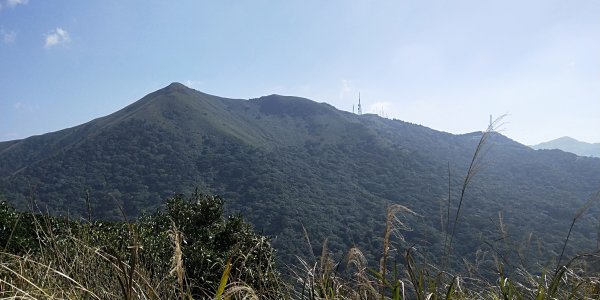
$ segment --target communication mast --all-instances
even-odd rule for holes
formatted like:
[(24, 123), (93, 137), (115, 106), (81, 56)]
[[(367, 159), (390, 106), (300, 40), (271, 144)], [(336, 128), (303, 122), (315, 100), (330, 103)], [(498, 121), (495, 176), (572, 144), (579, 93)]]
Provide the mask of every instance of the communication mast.
[(361, 102), (360, 101), (360, 91), (359, 93), (359, 99), (358, 106), (357, 110), (359, 116), (360, 115), (362, 114)]

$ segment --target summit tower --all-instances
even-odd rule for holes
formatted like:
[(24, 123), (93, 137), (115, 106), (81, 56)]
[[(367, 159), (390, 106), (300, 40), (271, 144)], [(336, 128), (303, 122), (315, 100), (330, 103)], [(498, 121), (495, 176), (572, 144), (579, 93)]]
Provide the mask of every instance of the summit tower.
[(359, 91), (359, 95), (358, 104), (357, 111), (358, 115), (361, 115), (362, 114), (361, 101), (360, 97), (360, 93)]

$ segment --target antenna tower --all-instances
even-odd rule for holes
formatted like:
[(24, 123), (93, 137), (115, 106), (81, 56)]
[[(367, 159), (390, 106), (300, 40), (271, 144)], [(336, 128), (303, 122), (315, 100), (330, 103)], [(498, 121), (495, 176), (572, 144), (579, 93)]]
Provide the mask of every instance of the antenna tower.
[(360, 91), (359, 93), (359, 99), (358, 106), (357, 110), (359, 116), (360, 115), (362, 114), (361, 102), (360, 101)]

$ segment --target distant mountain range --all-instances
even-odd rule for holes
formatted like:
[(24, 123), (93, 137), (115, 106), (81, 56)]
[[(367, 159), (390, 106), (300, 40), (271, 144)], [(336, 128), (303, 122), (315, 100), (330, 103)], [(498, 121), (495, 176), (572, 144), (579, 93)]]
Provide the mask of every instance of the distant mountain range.
[(600, 157), (600, 143), (590, 143), (579, 141), (570, 137), (566, 136), (557, 139), (531, 146), (534, 149), (558, 149), (564, 151), (573, 153), (582, 156)]
[[(312, 240), (313, 251), (319, 253), (322, 240), (328, 237), (328, 248), (339, 253), (356, 244), (370, 257), (380, 254), (386, 207), (400, 203), (416, 212), (418, 216), (405, 216), (405, 221), (413, 230), (404, 232), (405, 241), (439, 258), (444, 240), (444, 228), (452, 225), (464, 176), (482, 132), (455, 135), (400, 121), (339, 111), (330, 105), (296, 97), (273, 95), (248, 100), (223, 98), (202, 93), (178, 83), (173, 83), (112, 114), (75, 127), (24, 139), (0, 143), (0, 196), (25, 209), (32, 203), (55, 214), (85, 215), (87, 193), (96, 218), (120, 218), (119, 204), (130, 217), (154, 211), (171, 195), (195, 190), (224, 195), (229, 213), (240, 213), (262, 233), (272, 235), (282, 261), (296, 263), (296, 255), (306, 257), (308, 248), (304, 235), (304, 227)], [(456, 234), (455, 253), (471, 258), (477, 249), (488, 251), (533, 251), (543, 260), (556, 256), (575, 213), (589, 196), (600, 188), (600, 159), (576, 156), (558, 151), (537, 151), (494, 132), (483, 150), (483, 162), (466, 193)], [(590, 214), (575, 227), (570, 252), (596, 248), (597, 214)], [(529, 242), (537, 243), (539, 247), (529, 247)]]

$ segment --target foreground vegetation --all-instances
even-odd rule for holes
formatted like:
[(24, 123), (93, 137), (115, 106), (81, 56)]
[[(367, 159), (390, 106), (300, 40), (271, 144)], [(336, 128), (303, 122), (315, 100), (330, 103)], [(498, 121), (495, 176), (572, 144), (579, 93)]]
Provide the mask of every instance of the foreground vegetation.
[(455, 236), (461, 228), (461, 213), (467, 189), (481, 165), (480, 154), (493, 128), (491, 124), (478, 143), (457, 198), (453, 199), (450, 191), (441, 218), (443, 255), (432, 257), (423, 245), (405, 242), (403, 236), (410, 231), (408, 220), (418, 214), (403, 205), (395, 204), (387, 208), (378, 261), (369, 261), (359, 248), (353, 246), (343, 258), (329, 252), (327, 239), (322, 245), (320, 254), (314, 254), (309, 232), (303, 226), (305, 242), (310, 250), (308, 257), (297, 257), (298, 264), (284, 268), (276, 268), (274, 252), (269, 239), (255, 233), (239, 216), (223, 218), (223, 200), (219, 197), (203, 195), (197, 192), (188, 197), (181, 195), (169, 199), (163, 209), (130, 222), (122, 208), (123, 221), (94, 221), (90, 209), (86, 219), (75, 220), (43, 214), (33, 201), (32, 212), (18, 212), (4, 202), (0, 202), (0, 291), (0, 299), (313, 299), (537, 299), (600, 299), (600, 265), (597, 252), (580, 254), (568, 259), (566, 249), (575, 225), (595, 202), (600, 201), (600, 192), (590, 197), (573, 217), (554, 265), (547, 265), (553, 259), (547, 258), (533, 268), (528, 263), (531, 259), (523, 256), (532, 252), (514, 246), (499, 213), (498, 238), (478, 248), (473, 259), (455, 253)]
[(476, 254), (475, 262), (464, 261), (470, 268), (467, 274), (455, 274), (433, 264), (421, 253), (416, 245), (408, 246), (403, 242), (402, 234), (407, 228), (402, 216), (415, 213), (405, 207), (396, 204), (388, 209), (382, 243), (382, 254), (378, 263), (368, 261), (358, 248), (352, 248), (344, 259), (336, 261), (327, 251), (327, 241), (323, 244), (321, 254), (298, 259), (299, 264), (289, 270), (290, 275), (284, 280), (275, 266), (273, 250), (268, 239), (255, 234), (239, 217), (222, 218), (222, 199), (194, 193), (191, 197), (178, 196), (169, 200), (164, 210), (132, 222), (107, 222), (88, 220), (72, 220), (39, 214), (17, 212), (3, 201), (0, 205), (0, 278), (0, 299), (278, 299), (600, 299), (600, 277), (593, 270), (594, 254), (577, 256), (539, 274), (533, 274), (504, 260), (500, 253)]
[(14, 299), (176, 299), (202, 299), (224, 291), (225, 284), (229, 283), (229, 292), (250, 291), (280, 299), (281, 281), (275, 266), (273, 250), (267, 238), (258, 235), (239, 217), (223, 218), (222, 198), (195, 193), (191, 197), (177, 196), (168, 201), (164, 210), (131, 222), (110, 222), (87, 220), (72, 220), (40, 214), (18, 212), (4, 202), (0, 203), (0, 247), (4, 248), (0, 256), (0, 297)]

